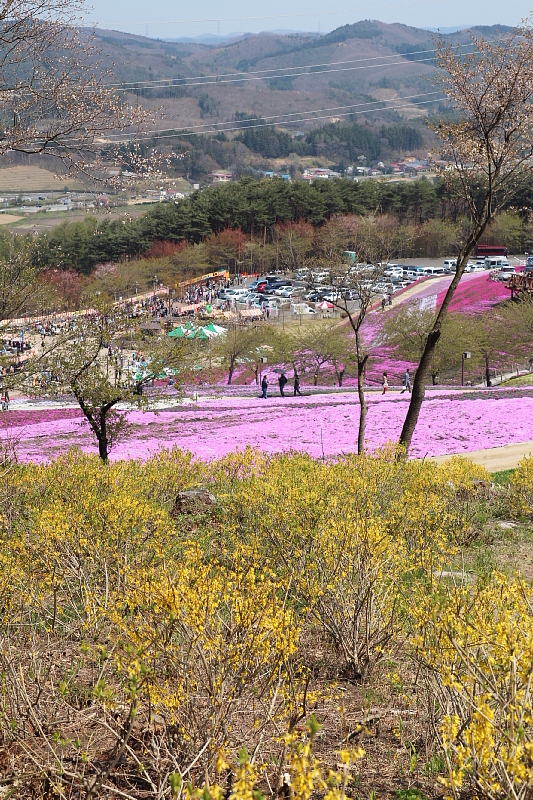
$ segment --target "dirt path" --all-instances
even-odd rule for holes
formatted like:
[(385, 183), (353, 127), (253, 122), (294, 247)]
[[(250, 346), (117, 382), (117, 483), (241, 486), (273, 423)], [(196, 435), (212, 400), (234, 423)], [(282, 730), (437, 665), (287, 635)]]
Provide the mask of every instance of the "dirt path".
[[(496, 472), (502, 470), (515, 468), (524, 457), (533, 455), (533, 441), (517, 444), (510, 444), (503, 447), (493, 448), (462, 453), (461, 455), (472, 461), (476, 464), (484, 466), (490, 472)], [(437, 463), (442, 463), (451, 458), (451, 454), (432, 458)]]

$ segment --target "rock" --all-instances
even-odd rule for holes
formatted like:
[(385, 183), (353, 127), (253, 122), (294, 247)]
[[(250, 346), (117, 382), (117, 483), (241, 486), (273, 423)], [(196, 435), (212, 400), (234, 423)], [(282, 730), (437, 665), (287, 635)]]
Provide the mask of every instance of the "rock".
[(190, 515), (209, 512), (216, 504), (216, 497), (207, 489), (202, 488), (198, 489), (180, 492), (170, 513), (173, 518), (182, 515)]

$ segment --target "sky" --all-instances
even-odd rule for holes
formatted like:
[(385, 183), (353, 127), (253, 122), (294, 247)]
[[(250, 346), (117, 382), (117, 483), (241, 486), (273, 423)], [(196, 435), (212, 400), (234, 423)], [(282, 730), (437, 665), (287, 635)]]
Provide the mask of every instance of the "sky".
[(270, 0), (269, 4), (261, 0), (207, 0), (179, 3), (169, 0), (153, 0), (149, 3), (144, 0), (92, 0), (85, 18), (86, 22), (108, 28), (158, 38), (176, 38), (247, 32), (255, 33), (268, 30), (317, 31), (325, 33), (342, 25), (356, 22), (362, 19), (375, 19), (385, 22), (397, 22), (417, 27), (432, 28), (462, 27), (475, 24), (491, 25), (496, 23), (514, 25), (530, 14), (533, 0), (473, 0), (377, 0), (373, 3), (368, 0), (332, 0), (328, 4), (317, 0), (294, 0), (290, 3), (279, 0)]

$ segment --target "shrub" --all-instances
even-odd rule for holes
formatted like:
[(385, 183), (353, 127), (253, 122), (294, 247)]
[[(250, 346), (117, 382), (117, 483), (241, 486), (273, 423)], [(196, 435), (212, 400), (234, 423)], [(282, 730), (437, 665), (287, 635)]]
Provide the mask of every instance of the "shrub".
[[(335, 673), (346, 671), (365, 680), (381, 661), (396, 654), (412, 629), (413, 594), (431, 584), (434, 569), (467, 537), (484, 472), (461, 460), (442, 466), (397, 460), (393, 448), (372, 456), (350, 457), (331, 464), (296, 454), (271, 457), (249, 450), (206, 465), (176, 450), (143, 462), (104, 463), (75, 452), (47, 466), (10, 466), (8, 489), (0, 494), (0, 670), (2, 674), (0, 729), (3, 747), (18, 758), (14, 797), (57, 795), (160, 797), (191, 780), (209, 793), (219, 779), (221, 748), (233, 753), (244, 741), (252, 755), (235, 767), (234, 800), (245, 800), (237, 784), (256, 792), (254, 775), (264, 774), (276, 783), (288, 769), (295, 795), (307, 800), (305, 785), (335, 800), (344, 797), (347, 775), (359, 749), (341, 750), (342, 769), (329, 773), (312, 755), (313, 728), (302, 741), (299, 735), (312, 710), (336, 690), (316, 681), (313, 669), (318, 649), (334, 660)], [(208, 510), (185, 510), (175, 501), (179, 491), (207, 486), (217, 500)]]
[(511, 476), (511, 513), (516, 517), (524, 516), (533, 517), (533, 457), (526, 457), (520, 463), (518, 467)]
[(439, 583), (418, 598), (415, 613), (418, 619), (418, 631), (416, 657), (425, 670), (430, 697), (433, 703), (433, 718), (445, 755), (448, 775), (444, 783), (456, 799), (470, 782), (483, 797), (492, 799), (527, 800), (533, 796), (533, 699), (532, 688), (533, 646), (533, 591), (522, 579), (509, 580), (497, 572), (488, 584), (480, 588)]

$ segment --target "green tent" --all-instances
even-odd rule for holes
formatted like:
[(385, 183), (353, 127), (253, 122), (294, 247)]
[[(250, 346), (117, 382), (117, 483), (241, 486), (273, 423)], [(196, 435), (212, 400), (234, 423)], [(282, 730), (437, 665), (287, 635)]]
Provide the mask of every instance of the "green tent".
[(182, 338), (186, 333), (185, 329), (181, 326), (179, 326), (171, 331), (170, 330), (169, 337), (172, 338)]
[(218, 332), (215, 325), (214, 326), (213, 322), (209, 322), (204, 328), (206, 330), (208, 330), (213, 333), (217, 334)]
[(202, 340), (206, 340), (210, 338), (203, 328), (200, 327), (196, 332), (195, 337), (196, 338)]

